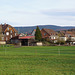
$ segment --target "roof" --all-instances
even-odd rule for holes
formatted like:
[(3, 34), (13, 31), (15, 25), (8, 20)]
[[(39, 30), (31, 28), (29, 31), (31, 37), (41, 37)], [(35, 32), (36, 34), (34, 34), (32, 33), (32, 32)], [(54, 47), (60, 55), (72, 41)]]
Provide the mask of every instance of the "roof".
[(32, 30), (35, 31), (36, 31), (36, 29)]
[(7, 28), (8, 27), (14, 28), (12, 29), (16, 32), (18, 31), (13, 27), (11, 25), (5, 24), (1, 24), (0, 27), (2, 27), (2, 31), (4, 32)]
[(50, 35), (53, 34), (57, 33), (53, 30), (51, 29), (44, 29), (46, 28), (42, 29), (43, 30)]
[(20, 33), (19, 36), (21, 37), (26, 35), (24, 33)]
[(65, 36), (70, 35), (71, 36), (75, 36), (75, 34), (71, 31), (66, 31), (65, 34)]
[(34, 36), (27, 36), (23, 37), (19, 37), (19, 39), (30, 39), (36, 37)]
[(66, 31), (66, 34), (74, 34), (70, 31)]

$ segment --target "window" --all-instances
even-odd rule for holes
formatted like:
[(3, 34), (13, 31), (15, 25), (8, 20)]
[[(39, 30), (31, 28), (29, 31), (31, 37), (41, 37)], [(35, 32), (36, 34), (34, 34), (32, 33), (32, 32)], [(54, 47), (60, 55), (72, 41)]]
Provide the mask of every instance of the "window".
[(6, 32), (6, 35), (9, 35), (9, 32)]
[(12, 34), (10, 37), (12, 38)]
[(51, 34), (52, 35), (53, 35), (52, 31)]
[(16, 37), (16, 32), (15, 35)]
[(46, 35), (46, 33), (43, 34)]
[(9, 27), (6, 29), (9, 30)]
[(54, 38), (55, 40), (55, 37)]
[(9, 32), (12, 33), (12, 30)]
[(4, 40), (4, 37), (2, 37), (2, 40)]
[(6, 38), (6, 42), (8, 40), (7, 36)]
[(4, 32), (1, 34), (4, 35)]

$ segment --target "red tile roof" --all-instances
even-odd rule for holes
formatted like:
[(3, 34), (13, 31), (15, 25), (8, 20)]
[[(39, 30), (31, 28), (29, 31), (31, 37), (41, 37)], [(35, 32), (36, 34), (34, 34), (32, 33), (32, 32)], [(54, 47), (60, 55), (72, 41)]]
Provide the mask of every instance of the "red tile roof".
[(62, 32), (64, 36), (69, 36), (67, 35), (71, 36), (75, 36), (75, 33), (72, 31), (60, 31), (61, 34)]
[(46, 29), (44, 28), (43, 30), (50, 35), (55, 34), (57, 33), (53, 30), (51, 29)]
[(36, 37), (34, 36), (27, 36), (23, 37), (19, 37), (19, 39), (30, 39)]

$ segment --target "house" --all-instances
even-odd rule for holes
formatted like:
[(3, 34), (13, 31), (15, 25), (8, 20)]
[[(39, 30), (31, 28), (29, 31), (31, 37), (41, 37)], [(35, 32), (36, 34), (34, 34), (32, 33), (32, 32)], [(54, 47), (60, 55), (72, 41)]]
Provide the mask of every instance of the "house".
[(10, 39), (16, 36), (17, 36), (18, 33), (16, 29), (10, 25), (5, 23), (6, 24), (2, 24), (0, 25), (2, 37), (0, 38), (2, 38), (1, 41), (5, 41), (5, 42), (9, 43)]
[(61, 36), (59, 38), (62, 42), (62, 40), (65, 41), (70, 45), (75, 44), (75, 32), (74, 31), (70, 31), (66, 30), (67, 31), (60, 31)]
[(70, 39), (71, 37), (71, 41), (75, 41), (75, 36), (71, 36)]
[(17, 36), (12, 38), (11, 40), (11, 44), (14, 44), (22, 46), (29, 46), (33, 45), (32, 41), (33, 43), (35, 39), (35, 36), (21, 36), (21, 34), (20, 34), (18, 35)]
[(31, 33), (32, 36), (35, 36), (36, 29), (34, 29)]
[(31, 46), (33, 41), (35, 40), (35, 36), (26, 36), (22, 37), (19, 37), (19, 39), (21, 44), (19, 45), (24, 46)]
[(52, 40), (54, 40), (58, 38), (58, 37), (55, 31), (51, 29), (46, 29), (44, 28), (41, 30), (42, 38), (48, 38)]
[(75, 36), (71, 36), (70, 39), (70, 44), (73, 45), (71, 44), (75, 45)]
[[(36, 29), (33, 29), (32, 33), (31, 31), (31, 36), (35, 36)], [(40, 31), (41, 31), (41, 30), (40, 29)]]
[(68, 37), (75, 36), (75, 33), (71, 31), (60, 31), (61, 36), (64, 36), (70, 38)]
[(67, 41), (68, 38), (65, 36), (61, 36), (60, 35), (59, 40), (66, 41)]
[(23, 34), (25, 33), (21, 33), (20, 32), (19, 37), (23, 37), (27, 35)]
[(71, 31), (67, 31), (64, 33), (66, 37), (68, 37), (75, 36), (75, 34)]

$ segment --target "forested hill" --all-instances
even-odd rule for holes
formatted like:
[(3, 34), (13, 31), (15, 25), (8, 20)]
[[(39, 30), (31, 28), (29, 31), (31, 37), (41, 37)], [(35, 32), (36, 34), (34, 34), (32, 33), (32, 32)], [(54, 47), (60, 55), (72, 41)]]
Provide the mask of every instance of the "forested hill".
[[(39, 28), (42, 29), (43, 28), (52, 29), (56, 31), (69, 29), (74, 29), (75, 27), (75, 26), (68, 26), (64, 27), (52, 25), (39, 25)], [(36, 29), (36, 26), (29, 26), (31, 27), (27, 26), (29, 27), (15, 27), (16, 30), (20, 33), (27, 33), (25, 32), (30, 33), (31, 33), (33, 29)]]

